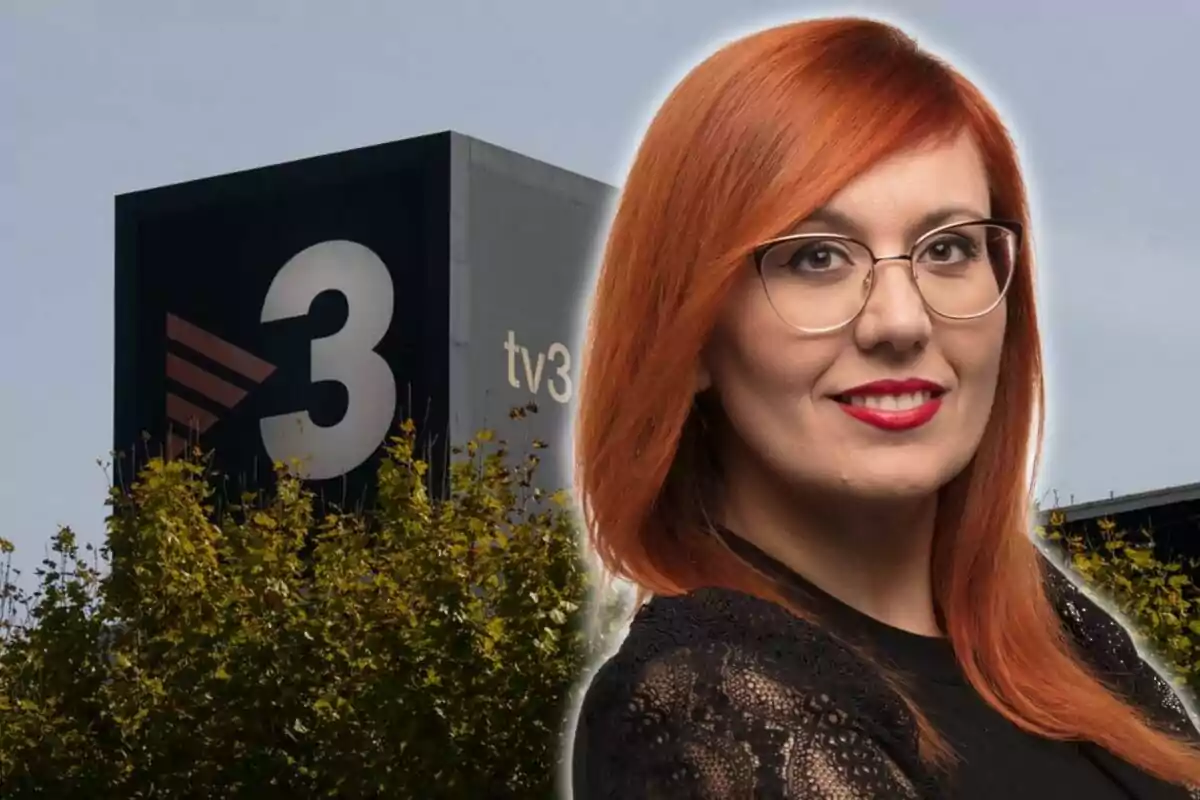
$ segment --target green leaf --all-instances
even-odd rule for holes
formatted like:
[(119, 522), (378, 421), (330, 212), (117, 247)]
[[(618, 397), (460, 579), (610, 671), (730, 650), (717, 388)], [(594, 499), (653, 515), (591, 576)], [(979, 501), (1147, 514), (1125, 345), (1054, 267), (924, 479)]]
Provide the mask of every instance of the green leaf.
[(1150, 653), (1160, 658), (1172, 679), (1184, 687), (1185, 692), (1197, 696), (1200, 685), (1200, 671), (1193, 655), (1200, 647), (1200, 592), (1193, 577), (1200, 572), (1200, 564), (1159, 558), (1152, 530), (1139, 531), (1137, 536), (1130, 536), (1111, 520), (1098, 521), (1088, 536), (1082, 524), (1067, 524), (1059, 514), (1059, 523), (1063, 528), (1062, 548), (1071, 569), (1131, 622), (1135, 640)]
[[(25, 779), (46, 797), (188, 797), (201, 785), (208, 796), (371, 797), (551, 797), (559, 764), (559, 732), (578, 677), (594, 653), (582, 632), (583, 612), (593, 587), (578, 554), (576, 525), (567, 492), (527, 492), (539, 462), (505, 444), (500, 431), (484, 432), (461, 450), (448, 475), (448, 492), (433, 486), (415, 423), (401, 424), (377, 470), (377, 500), (369, 507), (329, 508), (283, 463), (269, 485), (244, 486), (244, 476), (216, 476), (201, 450), (168, 462), (153, 458), (128, 485), (111, 490), (104, 549), (84, 554), (67, 527), (52, 535), (39, 595), (5, 611), (4, 554), (12, 549), (0, 540), (0, 783), (19, 765)], [(512, 424), (522, 425), (537, 410), (523, 406)]]

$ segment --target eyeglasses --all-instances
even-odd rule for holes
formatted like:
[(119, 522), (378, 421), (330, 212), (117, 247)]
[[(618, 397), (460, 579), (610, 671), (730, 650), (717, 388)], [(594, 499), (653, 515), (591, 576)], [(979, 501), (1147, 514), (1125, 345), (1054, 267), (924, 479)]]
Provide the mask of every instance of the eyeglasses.
[(1009, 289), (1023, 232), (1020, 223), (990, 219), (947, 224), (920, 236), (907, 254), (879, 258), (864, 244), (848, 236), (820, 233), (797, 234), (772, 239), (754, 248), (753, 256), (770, 304), (786, 324), (805, 333), (829, 333), (850, 324), (866, 308), (878, 263), (907, 260), (912, 278), (927, 309), (941, 317), (960, 320), (982, 317), (997, 307)]

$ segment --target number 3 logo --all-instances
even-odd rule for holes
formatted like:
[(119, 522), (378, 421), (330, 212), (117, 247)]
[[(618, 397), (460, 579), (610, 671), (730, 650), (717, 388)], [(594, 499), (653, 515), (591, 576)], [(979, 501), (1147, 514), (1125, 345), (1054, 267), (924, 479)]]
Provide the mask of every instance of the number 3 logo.
[(324, 291), (339, 291), (345, 298), (348, 309), (345, 325), (333, 335), (311, 341), (311, 382), (334, 381), (344, 386), (349, 400), (342, 420), (328, 428), (315, 425), (307, 411), (262, 418), (260, 427), (264, 448), (273, 461), (289, 462), (298, 458), (301, 473), (311, 481), (339, 477), (365, 462), (381, 446), (395, 419), (397, 393), (394, 375), (384, 358), (374, 350), (391, 326), (394, 307), (394, 286), (386, 265), (373, 251), (357, 243), (339, 240), (320, 243), (295, 254), (277, 273), (266, 294), (260, 319), (265, 323), (308, 315), (312, 302)]

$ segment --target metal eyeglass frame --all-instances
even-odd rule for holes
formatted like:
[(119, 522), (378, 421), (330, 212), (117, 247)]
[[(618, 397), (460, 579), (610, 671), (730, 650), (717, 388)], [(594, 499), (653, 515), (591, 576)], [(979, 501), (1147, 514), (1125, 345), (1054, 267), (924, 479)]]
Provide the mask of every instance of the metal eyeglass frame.
[[(821, 334), (837, 331), (853, 323), (865, 310), (875, 283), (874, 279), (876, 267), (882, 262), (897, 261), (908, 261), (910, 277), (925, 308), (934, 315), (953, 320), (968, 320), (980, 318), (992, 312), (1006, 296), (1016, 271), (1015, 256), (1013, 266), (994, 303), (982, 312), (963, 316), (946, 314), (931, 306), (925, 297), (915, 272), (914, 256), (919, 247), (933, 237), (958, 228), (984, 225), (1008, 230), (1015, 238), (1015, 254), (1019, 254), (1023, 241), (1023, 224), (1014, 220), (987, 218), (955, 222), (939, 226), (923, 234), (914, 241), (907, 254), (877, 258), (869, 246), (855, 238), (840, 234), (814, 232), (788, 235), (773, 238), (756, 246), (752, 251), (754, 262), (769, 303), (783, 322), (794, 329), (807, 334)], [(866, 278), (868, 286), (860, 308), (844, 322), (822, 328), (802, 328), (788, 321), (775, 305), (767, 285), (767, 279), (763, 272), (763, 258), (770, 249), (784, 243), (809, 239), (814, 240), (831, 240), (849, 242), (863, 248), (870, 257), (872, 262)]]

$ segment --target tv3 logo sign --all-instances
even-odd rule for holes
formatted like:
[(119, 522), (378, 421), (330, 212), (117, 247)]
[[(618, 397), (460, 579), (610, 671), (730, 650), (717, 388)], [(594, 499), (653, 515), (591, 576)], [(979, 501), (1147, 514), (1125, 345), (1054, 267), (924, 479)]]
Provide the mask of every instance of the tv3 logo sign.
[[(394, 308), (394, 285), (386, 265), (373, 251), (353, 241), (337, 240), (315, 244), (292, 257), (275, 276), (266, 293), (259, 318), (264, 324), (307, 315), (314, 300), (325, 291), (342, 293), (348, 308), (346, 323), (336, 333), (310, 342), (310, 382), (334, 381), (343, 385), (348, 398), (345, 414), (336, 425), (322, 427), (314, 424), (307, 410), (266, 417), (258, 421), (263, 447), (271, 460), (287, 463), (298, 461), (300, 474), (313, 481), (343, 476), (370, 458), (384, 441), (394, 421), (397, 401), (396, 381), (389, 364), (375, 350), (391, 326)], [(255, 385), (262, 383), (276, 367), (174, 315), (167, 315), (167, 338), (217, 363)], [(228, 411), (244, 399), (248, 391), (168, 352), (166, 368), (167, 380), (184, 386)], [(168, 419), (192, 432), (203, 434), (219, 421), (219, 416), (169, 391), (166, 399)], [(187, 441), (169, 434), (167, 453), (177, 456)]]

